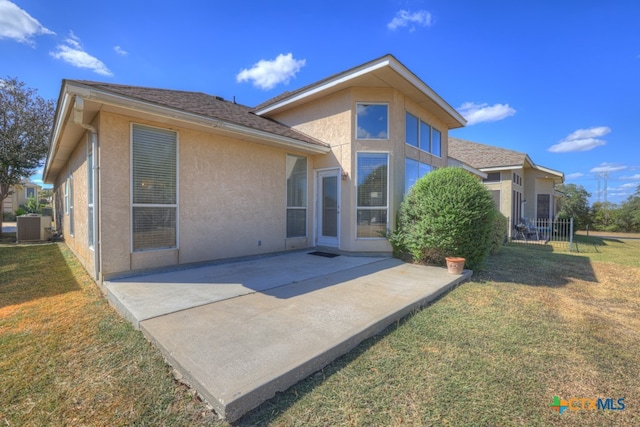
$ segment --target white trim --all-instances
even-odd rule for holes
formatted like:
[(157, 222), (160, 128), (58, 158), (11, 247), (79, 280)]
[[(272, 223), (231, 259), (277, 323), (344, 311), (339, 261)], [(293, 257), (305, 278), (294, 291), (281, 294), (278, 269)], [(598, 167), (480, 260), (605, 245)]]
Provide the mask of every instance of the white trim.
[[(328, 168), (314, 169), (314, 184), (313, 188), (314, 192), (314, 213), (313, 238), (314, 246), (328, 246), (340, 248), (341, 238), (340, 240), (342, 218), (341, 211), (341, 183), (342, 169), (339, 167), (332, 167)], [(322, 211), (321, 207), (322, 203), (322, 192), (320, 188), (321, 182), (320, 176), (324, 174), (330, 176), (334, 175), (337, 179), (337, 235), (334, 244), (330, 242), (320, 241), (320, 232), (321, 222), (320, 218)]]
[[(387, 102), (373, 102), (359, 101), (355, 101), (355, 107), (354, 111), (355, 113), (355, 117), (354, 124), (355, 122), (354, 136), (354, 140), (358, 140), (361, 141), (365, 140), (376, 141), (388, 141), (391, 139), (390, 134), (390, 104)], [(378, 105), (383, 105), (387, 107), (386, 138), (358, 138), (358, 131), (359, 128), (358, 123), (358, 105), (365, 105), (369, 106)]]
[(383, 68), (388, 67), (399, 74), (399, 75), (433, 101), (463, 127), (466, 123), (464, 117), (452, 107), (401, 63), (391, 55), (386, 55), (381, 58), (347, 71), (313, 86), (290, 98), (286, 98), (255, 112), (258, 115), (264, 115), (270, 112), (322, 92)]
[[(285, 190), (284, 194), (285, 200), (285, 239), (297, 239), (308, 238), (309, 230), (309, 169), (310, 163), (308, 157), (290, 153), (285, 153), (285, 181), (284, 186)], [(293, 157), (302, 158), (306, 159), (306, 192), (307, 192), (305, 201), (306, 205), (304, 207), (294, 206), (289, 207), (288, 202), (288, 181), (286, 173), (287, 164), (287, 160), (289, 156)], [(287, 214), (290, 209), (305, 210), (305, 232), (303, 236), (287, 237)]]
[[(140, 123), (130, 122), (130, 135), (129, 142), (130, 160), (129, 171), (130, 177), (129, 181), (130, 197), (129, 209), (130, 219), (129, 233), (130, 241), (130, 253), (160, 251), (175, 250), (179, 250), (180, 246), (180, 236), (179, 232), (180, 214), (179, 202), (180, 192), (179, 178), (180, 164), (179, 149), (180, 147), (179, 132), (171, 128), (166, 128)], [(133, 204), (133, 129), (134, 125), (166, 131), (175, 133), (176, 139), (176, 204)], [(175, 227), (176, 239), (175, 246), (168, 248), (154, 248), (134, 250), (133, 241), (133, 207), (161, 207), (166, 208), (175, 207), (176, 211), (176, 223)]]
[(358, 154), (385, 154), (387, 158), (387, 194), (386, 207), (378, 206), (380, 207), (364, 207), (363, 210), (379, 210), (386, 209), (387, 213), (386, 218), (385, 230), (389, 230), (390, 212), (391, 189), (390, 180), (391, 159), (389, 151), (356, 151), (355, 155), (355, 199), (355, 240), (385, 240), (385, 237), (358, 237), (358, 211), (360, 208), (358, 205), (358, 181), (359, 177), (358, 175), (359, 171), (358, 166)]

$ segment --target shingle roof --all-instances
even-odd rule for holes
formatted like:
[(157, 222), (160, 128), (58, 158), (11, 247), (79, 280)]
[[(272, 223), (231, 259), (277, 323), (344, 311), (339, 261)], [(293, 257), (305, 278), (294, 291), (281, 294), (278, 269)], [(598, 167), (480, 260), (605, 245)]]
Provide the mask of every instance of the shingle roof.
[(327, 144), (269, 118), (261, 117), (252, 113), (252, 108), (200, 92), (196, 92), (162, 89), (87, 81), (74, 80), (70, 82), (88, 86), (93, 88), (162, 106), (206, 117), (220, 120), (285, 137), (291, 138), (313, 145), (327, 146)]
[(507, 166), (523, 166), (528, 159), (527, 154), (515, 151), (450, 137), (447, 142), (449, 142), (448, 151), (449, 155), (468, 164), (477, 169)]

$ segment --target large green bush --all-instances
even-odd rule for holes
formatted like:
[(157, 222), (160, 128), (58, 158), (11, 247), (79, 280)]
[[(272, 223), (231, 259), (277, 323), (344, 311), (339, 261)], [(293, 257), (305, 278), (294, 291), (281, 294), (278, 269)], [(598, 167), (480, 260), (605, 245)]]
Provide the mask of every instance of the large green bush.
[(496, 211), (491, 195), (482, 183), (461, 168), (448, 167), (436, 170), (426, 175), (416, 182), (401, 205), (398, 217), (396, 230), (390, 234), (389, 239), (397, 255), (408, 255), (416, 262), (440, 265), (445, 264), (445, 257), (458, 256), (466, 258), (465, 267), (475, 269), (484, 261), (491, 249), (494, 233), (494, 218)]

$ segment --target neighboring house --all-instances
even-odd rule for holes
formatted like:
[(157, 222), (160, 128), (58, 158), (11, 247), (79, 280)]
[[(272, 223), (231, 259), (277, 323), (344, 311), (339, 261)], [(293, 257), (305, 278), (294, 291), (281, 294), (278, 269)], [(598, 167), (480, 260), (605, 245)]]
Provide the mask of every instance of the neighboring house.
[(292, 92), (287, 92), (252, 109), (208, 94), (81, 81), (63, 80), (44, 173), (45, 182), (54, 184), (56, 219), (68, 245), (98, 281), (139, 270), (314, 247), (326, 247), (347, 252), (390, 253), (392, 248), (383, 234), (397, 222), (395, 216), (405, 192), (418, 178), (434, 168), (446, 167), (448, 131), (466, 124), (462, 116), (392, 55), (385, 56)]
[(513, 234), (514, 226), (522, 219), (547, 223), (555, 218), (558, 209), (557, 200), (561, 195), (555, 189), (556, 185), (564, 183), (564, 173), (535, 164), (527, 154), (515, 151), (450, 137), (449, 138), (449, 155), (453, 158), (468, 164), (488, 175), (483, 181), (492, 194), (497, 207), (510, 221), (510, 235)]
[(38, 200), (42, 187), (37, 184), (30, 182), (23, 182), (12, 187), (11, 192), (12, 192), (3, 202), (3, 212), (13, 214), (21, 205), (25, 205), (30, 197), (33, 197)]

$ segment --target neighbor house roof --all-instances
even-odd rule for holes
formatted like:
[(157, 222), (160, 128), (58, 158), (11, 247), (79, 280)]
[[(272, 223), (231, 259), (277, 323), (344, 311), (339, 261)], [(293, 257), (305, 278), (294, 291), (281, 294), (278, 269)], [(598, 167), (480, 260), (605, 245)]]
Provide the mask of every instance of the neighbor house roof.
[(516, 169), (528, 167), (539, 170), (554, 176), (560, 182), (564, 182), (564, 173), (552, 169), (537, 165), (532, 161), (528, 154), (516, 151), (488, 145), (456, 138), (448, 137), (448, 155), (484, 172), (508, 169)]
[(61, 168), (66, 162), (78, 139), (80, 133), (91, 127), (89, 124), (97, 112), (105, 108), (134, 116), (142, 114), (150, 115), (163, 122), (191, 123), (216, 132), (232, 135), (237, 138), (272, 145), (297, 149), (311, 153), (327, 153), (330, 149), (328, 145), (314, 138), (269, 118), (259, 116), (253, 113), (252, 108), (200, 92), (194, 92), (152, 88), (77, 80), (63, 80), (60, 96), (58, 102), (47, 158), (43, 175), (45, 182), (52, 182)]
[(348, 88), (357, 86), (375, 88), (394, 88), (421, 106), (430, 111), (447, 125), (448, 129), (460, 128), (466, 124), (466, 120), (450, 105), (432, 89), (392, 55), (388, 54), (382, 57), (334, 75), (291, 92), (286, 92), (257, 106), (254, 111), (259, 115), (272, 114), (290, 109), (313, 100)]

